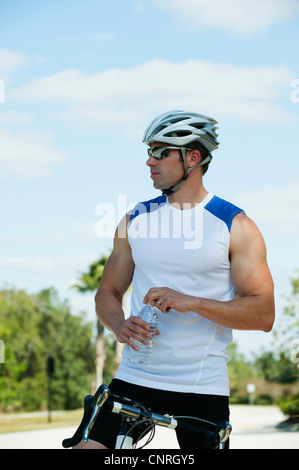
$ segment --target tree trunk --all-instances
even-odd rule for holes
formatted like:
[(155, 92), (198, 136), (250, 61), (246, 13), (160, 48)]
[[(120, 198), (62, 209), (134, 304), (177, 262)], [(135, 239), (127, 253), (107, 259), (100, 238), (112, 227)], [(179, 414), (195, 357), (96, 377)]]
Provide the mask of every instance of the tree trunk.
[[(118, 342), (116, 338), (115, 349), (115, 355), (117, 367), (117, 369), (122, 359), (122, 352), (125, 346), (125, 344)], [(122, 300), (122, 308), (126, 317), (126, 308), (125, 295)]]
[(117, 367), (118, 367), (122, 359), (122, 352), (123, 350), (125, 345), (124, 344), (119, 342), (116, 339), (115, 350), (115, 356)]
[(104, 329), (103, 325), (98, 322), (98, 333), (96, 343), (96, 372), (95, 385), (96, 389), (101, 385), (103, 384), (103, 373), (106, 356), (105, 346), (105, 342)]
[[(106, 356), (106, 349), (104, 332), (104, 328), (102, 324), (98, 321), (97, 325), (98, 331), (96, 343), (96, 364), (95, 389), (96, 389), (103, 384), (103, 372), (105, 364)], [(120, 363), (122, 359), (122, 352), (125, 345), (121, 343), (116, 340), (115, 343), (115, 350), (116, 368), (115, 373)], [(122, 302), (122, 307), (125, 312), (125, 303), (124, 298)]]

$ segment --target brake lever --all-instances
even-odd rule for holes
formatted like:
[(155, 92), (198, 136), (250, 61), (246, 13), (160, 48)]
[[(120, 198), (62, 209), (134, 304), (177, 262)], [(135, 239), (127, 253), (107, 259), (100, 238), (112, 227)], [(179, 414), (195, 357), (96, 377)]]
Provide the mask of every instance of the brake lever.
[(95, 402), (93, 411), (90, 419), (83, 432), (83, 441), (85, 444), (88, 440), (89, 435), (91, 431), (96, 419), (99, 412), (111, 394), (109, 388), (105, 385), (101, 385), (96, 392), (94, 396), (94, 402)]
[(230, 423), (226, 421), (225, 421), (220, 424), (218, 433), (220, 441), (220, 444), (224, 444), (226, 442), (230, 435), (232, 431), (232, 427)]

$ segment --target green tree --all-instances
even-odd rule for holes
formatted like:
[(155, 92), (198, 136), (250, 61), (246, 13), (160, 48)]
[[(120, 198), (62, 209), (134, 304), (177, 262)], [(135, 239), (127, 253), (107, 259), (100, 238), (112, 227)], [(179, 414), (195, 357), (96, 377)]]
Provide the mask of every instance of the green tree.
[[(37, 299), (29, 296), (23, 291), (9, 290), (5, 290), (0, 292), (0, 338), (4, 341), (5, 347), (5, 363), (0, 365), (0, 397), (1, 403), (4, 408), (25, 406), (33, 409), (40, 407), (43, 401), (42, 394), (37, 391), (36, 385), (36, 381), (40, 382), (44, 379), (42, 358), (44, 354), (44, 346), (39, 333), (40, 314)], [(32, 386), (31, 394), (29, 399), (28, 392)]]
[(277, 354), (275, 354), (271, 351), (267, 351), (256, 357), (254, 364), (256, 370), (259, 376), (270, 382), (274, 383), (275, 382), (283, 384), (289, 384), (293, 383), (297, 380), (296, 373), (296, 368), (284, 352), (280, 352)]
[[(121, 346), (112, 334), (106, 330), (99, 320), (97, 320), (96, 358), (95, 360), (96, 364), (96, 388), (103, 383), (107, 383), (111, 380), (112, 373), (115, 369), (117, 365), (117, 359), (119, 356), (119, 350)], [(72, 285), (80, 292), (93, 292), (95, 293), (98, 288), (102, 278), (102, 274), (106, 263), (108, 259), (108, 255), (104, 255), (98, 260), (91, 264), (86, 272), (81, 274), (78, 284)]]
[(53, 357), (55, 361), (54, 381), (53, 392), (53, 406), (65, 409), (72, 409), (82, 405), (82, 396), (84, 391), (89, 393), (91, 379), (94, 369), (95, 348), (92, 336), (92, 324), (85, 321), (85, 314), (77, 315), (72, 315), (67, 301), (60, 302), (57, 293), (54, 289), (47, 289), (40, 292), (39, 296), (40, 302), (40, 307), (43, 313), (43, 324), (41, 325), (42, 335), (46, 347), (47, 355)]
[(291, 278), (291, 293), (289, 296), (285, 296), (286, 305), (283, 309), (282, 314), (275, 327), (273, 333), (274, 337), (274, 341), (273, 345), (274, 349), (274, 354), (277, 359), (277, 369), (281, 370), (278, 374), (282, 383), (290, 383), (298, 380), (298, 364), (292, 360), (292, 345), (295, 341), (299, 341), (299, 277)]
[[(278, 352), (279, 360), (280, 381), (284, 383), (294, 383), (298, 382), (299, 374), (298, 353), (291, 348), (295, 344), (298, 352), (299, 333), (299, 271), (296, 272), (296, 277), (291, 278), (291, 294), (285, 297), (286, 301), (286, 305), (283, 310), (282, 318), (279, 321), (274, 331), (275, 342), (274, 344), (276, 355)], [(297, 390), (297, 393), (293, 393), (283, 398), (283, 401), (280, 401), (279, 406), (284, 413), (292, 417), (298, 417), (299, 413), (299, 394)]]
[(241, 393), (242, 395), (242, 388), (244, 380), (248, 378), (253, 377), (254, 374), (252, 365), (246, 362), (244, 355), (238, 351), (237, 345), (234, 341), (229, 345), (228, 352), (228, 369), (230, 384), (231, 392), (233, 396), (239, 395)]
[(72, 285), (80, 292), (95, 291), (98, 289), (102, 276), (105, 265), (108, 259), (108, 255), (103, 255), (101, 258), (90, 265), (86, 273), (82, 273), (78, 280), (79, 280), (80, 284)]
[(0, 365), (0, 409), (5, 410), (35, 410), (45, 408), (47, 400), (47, 384), (46, 365), (48, 356), (52, 356), (55, 361), (55, 371), (53, 379), (53, 406), (58, 409), (69, 409), (78, 407), (82, 405), (82, 394), (89, 391), (91, 375), (95, 366), (91, 359), (94, 355), (94, 345), (92, 339), (92, 326), (85, 321), (84, 315), (78, 316), (72, 315), (68, 302), (60, 300), (55, 290), (52, 288), (44, 290), (37, 294), (30, 295), (25, 292), (14, 289), (0, 290), (0, 337), (5, 343), (5, 363)]

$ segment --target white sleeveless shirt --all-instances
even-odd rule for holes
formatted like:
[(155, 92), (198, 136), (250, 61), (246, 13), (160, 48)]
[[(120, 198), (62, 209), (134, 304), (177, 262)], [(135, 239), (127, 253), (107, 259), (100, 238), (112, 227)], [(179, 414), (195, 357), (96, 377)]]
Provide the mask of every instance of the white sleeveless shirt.
[[(169, 204), (168, 199), (163, 196), (137, 205), (132, 213), (128, 228), (128, 237), (135, 266), (132, 288), (131, 315), (137, 316), (143, 305), (143, 298), (151, 287), (168, 287), (188, 295), (223, 301), (228, 301), (234, 299), (234, 288), (231, 277), (229, 255), (230, 231), (233, 217), (242, 210), (228, 202), (209, 194), (202, 202), (193, 208), (181, 210)], [(232, 339), (232, 330), (221, 326), (193, 312), (181, 313), (172, 309), (165, 315), (157, 309), (159, 335), (153, 338), (152, 358), (149, 365), (139, 365), (130, 361), (130, 347), (126, 346), (123, 352), (123, 358), (115, 377), (131, 383), (153, 388), (172, 391), (229, 396), (229, 386), (226, 350)]]

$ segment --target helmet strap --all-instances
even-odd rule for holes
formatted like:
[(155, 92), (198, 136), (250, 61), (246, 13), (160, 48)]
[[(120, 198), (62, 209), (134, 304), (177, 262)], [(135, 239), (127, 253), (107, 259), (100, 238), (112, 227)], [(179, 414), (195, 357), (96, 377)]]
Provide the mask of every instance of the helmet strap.
[(191, 168), (187, 168), (186, 161), (186, 149), (181, 147), (181, 151), (184, 168), (184, 173), (185, 171), (183, 178), (175, 185), (168, 189), (163, 189), (162, 192), (163, 196), (167, 196), (167, 197), (171, 195), (178, 190), (184, 181), (188, 178), (190, 171), (199, 166), (203, 166), (204, 165), (212, 160), (212, 155), (210, 154), (201, 162)]

